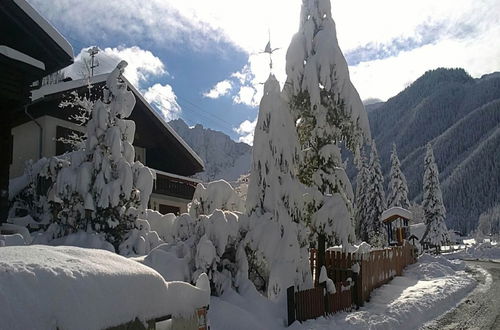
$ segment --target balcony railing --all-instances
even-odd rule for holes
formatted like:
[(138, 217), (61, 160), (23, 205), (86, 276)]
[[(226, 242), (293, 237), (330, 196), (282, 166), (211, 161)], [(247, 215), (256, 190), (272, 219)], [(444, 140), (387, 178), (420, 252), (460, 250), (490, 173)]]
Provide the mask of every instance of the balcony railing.
[(163, 174), (157, 173), (156, 183), (153, 192), (159, 194), (176, 197), (184, 199), (191, 200), (193, 197), (197, 182), (169, 176)]

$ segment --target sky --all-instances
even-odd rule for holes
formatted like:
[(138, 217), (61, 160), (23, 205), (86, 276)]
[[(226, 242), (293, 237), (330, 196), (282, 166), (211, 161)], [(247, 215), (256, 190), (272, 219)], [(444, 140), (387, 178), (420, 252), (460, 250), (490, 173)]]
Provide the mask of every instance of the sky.
[[(282, 84), (286, 81), (285, 56), (290, 40), (299, 28), (300, 0), (97, 0), (27, 0), (73, 45), (76, 63), (65, 72), (74, 79), (82, 78), (89, 47), (97, 46), (100, 50), (96, 57), (100, 67), (95, 68), (96, 73), (110, 72), (122, 58), (129, 63), (124, 75), (167, 120), (181, 118), (189, 125), (201, 124), (205, 127), (224, 132), (236, 141), (252, 143), (253, 136), (263, 85), (269, 74), (269, 56), (261, 53), (270, 38), (273, 48), (279, 48), (272, 56), (273, 72)], [(332, 0), (332, 14), (336, 24), (338, 41), (349, 65), (350, 77), (363, 100), (379, 99), (384, 101), (397, 94), (428, 70), (440, 67), (463, 68), (475, 78), (500, 70), (500, 0), (378, 0)]]

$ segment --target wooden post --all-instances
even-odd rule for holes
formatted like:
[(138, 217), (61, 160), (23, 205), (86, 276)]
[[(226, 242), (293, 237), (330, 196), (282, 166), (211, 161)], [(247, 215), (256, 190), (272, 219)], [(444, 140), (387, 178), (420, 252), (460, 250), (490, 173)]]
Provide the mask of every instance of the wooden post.
[(325, 315), (329, 313), (328, 300), (328, 294), (327, 290), (326, 281), (324, 282), (319, 283), (319, 287), (323, 289), (322, 291), (323, 295), (324, 305), (323, 311), (323, 315)]
[(316, 276), (315, 283), (319, 283), (319, 279), (321, 268), (321, 267), (325, 265), (325, 258), (326, 242), (326, 238), (325, 234), (318, 234), (318, 247), (316, 257)]
[(288, 326), (290, 326), (296, 320), (295, 313), (295, 297), (294, 286), (290, 286), (287, 290), (287, 300), (288, 320)]

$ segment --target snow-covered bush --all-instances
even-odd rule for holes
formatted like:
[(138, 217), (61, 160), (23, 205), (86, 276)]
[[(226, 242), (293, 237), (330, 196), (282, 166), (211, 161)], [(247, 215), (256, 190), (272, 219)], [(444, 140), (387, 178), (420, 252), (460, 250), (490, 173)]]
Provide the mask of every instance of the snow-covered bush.
[[(182, 280), (194, 283), (201, 273), (206, 273), (209, 278), (213, 295), (221, 295), (228, 287), (238, 287), (240, 282), (239, 278), (246, 279), (247, 275), (246, 256), (243, 249), (242, 240), (248, 230), (247, 217), (242, 214), (218, 209), (208, 215), (201, 215), (196, 219), (185, 213), (173, 218), (171, 223), (160, 235), (165, 239), (166, 243), (158, 246), (147, 255), (143, 262), (158, 270), (167, 280)], [(169, 218), (169, 215), (163, 217)]]
[(234, 190), (229, 183), (224, 180), (216, 180), (205, 185), (201, 183), (198, 184), (194, 193), (192, 202), (188, 206), (189, 214), (196, 219), (199, 215), (206, 214), (210, 214), (217, 209), (242, 212), (244, 209), (244, 203), (237, 193)]
[(487, 237), (498, 238), (500, 234), (500, 204), (489, 209), (481, 214), (479, 218), (477, 230), (477, 238), (481, 239)]
[[(148, 234), (149, 226), (136, 220), (144, 215), (153, 185), (154, 172), (139, 162), (134, 160), (134, 149), (132, 145), (135, 132), (135, 122), (125, 119), (129, 117), (135, 105), (135, 97), (121, 77), (127, 63), (122, 60), (108, 76), (102, 100), (97, 100), (93, 105), (91, 117), (86, 126), (85, 138), (79, 149), (61, 156), (53, 157), (45, 161), (37, 173), (37, 182), (43, 181), (46, 189), (37, 191), (34, 195), (44, 202), (44, 209), (41, 215), (28, 209), (33, 217), (42, 223), (48, 218), (51, 223), (50, 234), (53, 239), (81, 231), (104, 233), (107, 241), (111, 243), (117, 251), (123, 254), (148, 252), (159, 240), (158, 236)], [(30, 183), (24, 190), (33, 189)]]

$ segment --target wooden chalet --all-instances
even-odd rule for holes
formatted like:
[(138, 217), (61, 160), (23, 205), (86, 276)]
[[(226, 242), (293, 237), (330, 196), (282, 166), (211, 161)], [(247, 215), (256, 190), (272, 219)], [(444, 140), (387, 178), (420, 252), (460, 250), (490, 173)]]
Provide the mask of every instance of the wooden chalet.
[(385, 224), (387, 232), (388, 240), (388, 245), (397, 245), (402, 246), (404, 240), (408, 239), (410, 233), (409, 226), (409, 222), (412, 218), (412, 213), (408, 210), (401, 207), (392, 207), (382, 213), (381, 217), (381, 221)]
[[(200, 158), (182, 138), (176, 133), (150, 105), (139, 91), (125, 79), (129, 88), (134, 94), (136, 98), (136, 104), (129, 119), (133, 120), (136, 125), (134, 144), (136, 159), (156, 171), (156, 180), (149, 207), (162, 213), (180, 213), (187, 212), (187, 203), (192, 200), (195, 188), (199, 181), (189, 177), (203, 170), (203, 162)], [(78, 125), (71, 117), (78, 111), (69, 107), (63, 108), (59, 106), (61, 101), (71, 99), (71, 93), (76, 91), (80, 95), (94, 100), (101, 97), (108, 74), (103, 74), (86, 79), (64, 81), (50, 85), (46, 85), (32, 92), (32, 102), (27, 108), (27, 112), (14, 117), (13, 140), (14, 150), (11, 168), (11, 177), (16, 177), (23, 173), (25, 162), (30, 159), (36, 160), (42, 157), (49, 157), (62, 154), (71, 150), (71, 146), (57, 140), (66, 137), (72, 133), (83, 133), (85, 128)]]
[(1, 114), (0, 127), (0, 224), (6, 220), (9, 206), (8, 197), (9, 173), (9, 165), (12, 159), (12, 152), (13, 148), (11, 130), (15, 118), (23, 115), (25, 106), (29, 103), (29, 96), (30, 86), (36, 81), (71, 64), (73, 60), (73, 51), (71, 45), (42, 17), (24, 0), (1, 0), (0, 5), (0, 109)]

